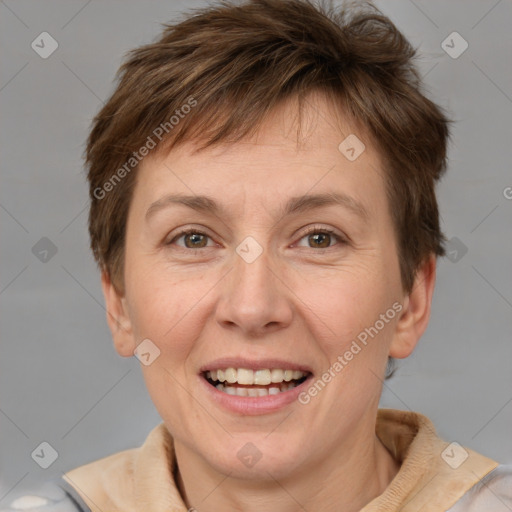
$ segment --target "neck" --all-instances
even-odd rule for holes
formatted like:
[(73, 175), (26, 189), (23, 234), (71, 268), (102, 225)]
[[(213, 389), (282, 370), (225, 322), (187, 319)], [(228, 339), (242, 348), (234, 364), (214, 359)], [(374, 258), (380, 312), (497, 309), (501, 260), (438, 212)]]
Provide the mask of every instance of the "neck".
[(328, 457), (320, 458), (304, 470), (299, 470), (279, 480), (272, 477), (269, 470), (267, 478), (259, 480), (240, 479), (231, 474), (223, 474), (215, 470), (178, 442), (175, 446), (179, 470), (176, 478), (180, 492), (189, 508), (198, 512), (216, 512), (223, 510), (250, 512), (265, 510), (272, 510), (276, 512), (296, 512), (306, 510), (357, 512), (384, 491), (399, 470), (399, 465), (392, 457), (377, 437), (373, 433), (373, 442), (355, 443), (343, 443), (341, 449), (330, 453)]

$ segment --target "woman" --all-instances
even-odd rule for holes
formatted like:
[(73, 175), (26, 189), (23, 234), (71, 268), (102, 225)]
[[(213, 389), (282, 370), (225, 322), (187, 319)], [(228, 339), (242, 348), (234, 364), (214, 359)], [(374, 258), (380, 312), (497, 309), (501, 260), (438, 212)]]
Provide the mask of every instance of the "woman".
[(378, 409), (383, 380), (392, 359), (410, 355), (427, 326), (435, 282), (436, 258), (444, 253), (434, 186), (445, 170), (448, 122), (442, 111), (422, 94), (411, 46), (388, 19), (369, 6), (326, 13), (301, 0), (258, 0), (209, 8), (175, 25), (168, 25), (158, 42), (134, 50), (122, 67), (118, 87), (96, 118), (86, 147), (91, 203), (89, 222), (92, 249), (100, 266), (109, 326), (119, 355), (139, 358), (149, 393), (163, 421), (140, 448), (119, 453), (73, 470), (38, 495), (17, 500), (11, 510), (153, 511), (277, 510), (370, 511), (478, 511), (512, 507), (512, 469), (454, 443), (450, 444), (438, 438), (429, 419), (417, 413)]

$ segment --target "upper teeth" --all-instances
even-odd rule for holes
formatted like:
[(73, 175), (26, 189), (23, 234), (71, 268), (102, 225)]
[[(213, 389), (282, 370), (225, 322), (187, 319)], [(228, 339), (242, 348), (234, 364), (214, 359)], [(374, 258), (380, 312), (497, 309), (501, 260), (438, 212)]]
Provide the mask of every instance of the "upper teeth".
[(274, 383), (288, 382), (292, 380), (297, 380), (307, 375), (306, 373), (298, 370), (266, 369), (256, 370), (241, 368), (237, 369), (233, 368), (214, 370), (206, 372), (207, 377), (214, 381), (226, 382), (231, 384), (236, 383), (244, 385), (266, 385)]

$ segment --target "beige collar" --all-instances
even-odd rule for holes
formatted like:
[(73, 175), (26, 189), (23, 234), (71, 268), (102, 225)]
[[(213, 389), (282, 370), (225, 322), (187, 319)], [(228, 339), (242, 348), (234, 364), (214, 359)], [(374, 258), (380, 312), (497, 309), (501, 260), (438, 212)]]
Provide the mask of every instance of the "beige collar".
[[(386, 409), (378, 410), (376, 429), (377, 435), (396, 460), (401, 463), (400, 470), (385, 491), (363, 508), (361, 512), (393, 511), (408, 512), (433, 512), (446, 511), (468, 490), (484, 476), (498, 466), (498, 463), (469, 449), (456, 446), (444, 441), (438, 437), (430, 420), (419, 413)], [(459, 465), (462, 460), (467, 452), (467, 458)]]

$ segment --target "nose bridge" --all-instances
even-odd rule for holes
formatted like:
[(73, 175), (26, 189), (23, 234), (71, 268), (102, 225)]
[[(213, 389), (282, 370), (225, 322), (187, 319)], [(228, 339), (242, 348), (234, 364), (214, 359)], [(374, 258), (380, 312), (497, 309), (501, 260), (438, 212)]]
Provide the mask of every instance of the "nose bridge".
[(254, 300), (263, 294), (267, 294), (271, 291), (268, 289), (274, 285), (272, 281), (273, 273), (270, 268), (271, 263), (268, 250), (264, 251), (262, 247), (251, 237), (247, 237), (236, 249), (237, 256), (234, 257), (234, 268), (235, 290), (241, 291), (241, 299), (247, 297)]
[(259, 333), (288, 325), (291, 320), (292, 309), (282, 284), (276, 277), (277, 270), (270, 253), (254, 237), (248, 236), (236, 248), (236, 252), (233, 256), (233, 267), (226, 286), (223, 291), (220, 304), (217, 313), (219, 322), (224, 325), (237, 326), (247, 333)]

